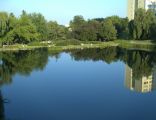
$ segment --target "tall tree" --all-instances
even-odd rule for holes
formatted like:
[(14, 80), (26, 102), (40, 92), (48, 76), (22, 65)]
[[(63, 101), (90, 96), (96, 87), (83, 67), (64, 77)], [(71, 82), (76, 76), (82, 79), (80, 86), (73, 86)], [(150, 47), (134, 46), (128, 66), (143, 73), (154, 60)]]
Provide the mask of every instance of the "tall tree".
[(120, 39), (126, 39), (128, 34), (128, 18), (121, 18), (117, 16), (112, 16), (107, 18), (105, 18), (111, 20), (117, 31), (117, 38)]
[(84, 16), (79, 15), (78, 16), (74, 16), (74, 18), (71, 22), (70, 20), (70, 26), (72, 29), (73, 30), (77, 29), (77, 28), (85, 23), (85, 21), (83, 17)]
[(67, 28), (64, 26), (58, 24), (57, 22), (50, 21), (47, 23), (48, 29), (48, 40), (54, 40), (61, 39), (65, 39), (66, 37), (67, 32)]
[(6, 44), (21, 43), (27, 43), (38, 39), (38, 34), (36, 30), (36, 28), (33, 24), (29, 18), (28, 14), (24, 11), (23, 11), (21, 16), (19, 20), (18, 21), (18, 22), (11, 31), (10, 30), (4, 38), (4, 43)]
[(101, 24), (101, 29), (99, 34), (99, 38), (103, 41), (114, 40), (117, 38), (117, 30), (116, 30), (114, 25), (113, 25), (112, 21), (108, 19), (109, 20), (104, 20)]
[(48, 31), (47, 22), (43, 15), (39, 13), (32, 13), (34, 14), (29, 14), (29, 16), (32, 22), (36, 27), (37, 32), (40, 34), (40, 40), (47, 40), (47, 33)]
[(155, 13), (151, 10), (145, 11), (147, 10), (142, 9), (138, 9), (135, 14), (135, 16), (134, 20), (132, 20), (129, 24), (129, 31), (131, 35), (132, 38), (135, 39), (140, 40), (149, 39), (151, 38), (151, 34), (152, 34), (151, 28), (153, 29), (156, 18)]
[(8, 21), (9, 17), (8, 13), (4, 12), (0, 12), (0, 37), (3, 37), (6, 33), (8, 30)]

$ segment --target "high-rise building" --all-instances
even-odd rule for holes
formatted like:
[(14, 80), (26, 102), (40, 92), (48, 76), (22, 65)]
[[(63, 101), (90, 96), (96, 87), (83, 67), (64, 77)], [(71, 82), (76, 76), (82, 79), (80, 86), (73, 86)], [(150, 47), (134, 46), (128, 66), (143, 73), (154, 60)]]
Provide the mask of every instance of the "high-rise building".
[(140, 8), (148, 10), (149, 9), (151, 9), (155, 11), (156, 13), (156, 0), (128, 0), (128, 14), (127, 12), (128, 18), (129, 20), (133, 20), (135, 15), (135, 11)]
[(135, 11), (139, 8), (145, 9), (145, 0), (128, 0), (128, 16), (129, 20), (130, 20), (134, 19)]
[(156, 11), (156, 0), (146, 0), (145, 7), (146, 11), (148, 9), (152, 9), (155, 13)]

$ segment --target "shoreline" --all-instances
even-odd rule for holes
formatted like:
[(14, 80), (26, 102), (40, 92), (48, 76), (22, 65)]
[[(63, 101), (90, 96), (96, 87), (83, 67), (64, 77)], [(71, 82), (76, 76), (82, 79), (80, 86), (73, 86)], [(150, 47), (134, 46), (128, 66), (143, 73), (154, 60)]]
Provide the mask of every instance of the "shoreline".
[[(40, 45), (25, 45), (21, 44), (11, 45), (3, 47), (0, 48), (0, 51), (12, 51), (27, 50), (31, 50), (39, 48), (48, 48), (48, 50), (68, 50), (75, 49), (96, 48), (114, 47), (120, 47), (130, 49), (130, 48), (133, 49), (148, 50), (152, 49), (156, 49), (156, 43), (153, 42), (149, 40), (143, 41), (127, 40), (113, 40), (115, 41), (103, 42), (95, 42), (94, 44), (94, 41), (89, 41), (86, 43), (83, 42), (85, 41), (78, 41), (81, 43), (78, 45), (73, 45), (75, 44), (71, 45), (73, 44), (65, 45), (56, 45), (52, 43), (48, 44), (44, 44), (43, 42), (41, 46), (41, 42)], [(66, 42), (66, 40), (63, 41)], [(57, 42), (59, 42), (58, 40)]]

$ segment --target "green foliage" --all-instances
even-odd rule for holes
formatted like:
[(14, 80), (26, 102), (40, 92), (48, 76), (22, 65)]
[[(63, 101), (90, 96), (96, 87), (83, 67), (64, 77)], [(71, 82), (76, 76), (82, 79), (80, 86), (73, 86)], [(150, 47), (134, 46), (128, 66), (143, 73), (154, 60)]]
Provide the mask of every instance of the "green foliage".
[(2, 60), (2, 64), (0, 64), (0, 71), (1, 69), (0, 76), (1, 76), (0, 79), (1, 83), (0, 84), (6, 84), (11, 83), (12, 79), (12, 76), (18, 73), (25, 75), (29, 75), (34, 69), (39, 70), (43, 70), (48, 61), (48, 54), (47, 49), (39, 49), (31, 51), (26, 51), (4, 52), (0, 53), (1, 58), (3, 58)]
[(73, 20), (73, 22), (72, 20), (70, 24), (71, 32), (71, 36), (76, 39), (84, 41), (96, 41), (97, 39), (97, 33), (100, 26), (100, 23), (94, 20), (91, 20), (85, 21), (83, 17), (81, 16), (75, 16)]
[(49, 21), (51, 22), (47, 22), (43, 15), (39, 13), (37, 13), (27, 14), (26, 11), (22, 11), (21, 17), (17, 18), (13, 15), (13, 13), (8, 14), (5, 12), (0, 12), (0, 36), (2, 44), (7, 44), (7, 45), (19, 43), (26, 44), (30, 42), (37, 41), (53, 40), (60, 39), (66, 39), (67, 34), (68, 30), (65, 26), (61, 25), (59, 25), (55, 22)]
[(67, 39), (75, 39), (83, 41), (108, 41), (118, 39), (132, 39), (139, 40), (156, 39), (156, 18), (155, 14), (152, 10), (148, 10), (148, 11), (142, 9), (138, 9), (135, 14), (135, 19), (129, 22), (127, 18), (121, 18), (117, 16), (113, 16), (105, 18), (97, 18), (89, 20), (85, 20), (83, 17), (79, 15), (74, 17), (71, 21), (69, 27), (66, 27), (62, 25), (60, 25), (56, 22), (51, 21), (47, 21), (42, 14), (38, 13), (35, 13), (29, 14), (25, 11), (21, 11), (23, 12), (19, 18), (15, 17), (13, 13), (0, 12), (0, 39), (1, 47), (3, 44), (7, 44), (7, 45), (19, 43), (20, 44), (26, 44), (38, 41), (49, 41), (66, 40), (61, 43), (57, 43), (60, 44), (65, 45), (65, 41), (67, 46), (69, 42), (70, 43)]
[(10, 13), (8, 21), (9, 23), (9, 31), (15, 28), (18, 21), (16, 17), (15, 17), (13, 13)]
[(66, 39), (67, 29), (68, 28), (63, 27), (65, 26), (60, 25), (59, 26), (57, 22), (50, 21), (47, 23), (48, 29), (48, 40), (53, 40), (62, 39)]
[(87, 21), (89, 22), (85, 22), (81, 27), (79, 30), (80, 30), (79, 33), (79, 39), (83, 41), (96, 41), (97, 39), (97, 30), (100, 25), (98, 25), (100, 24), (95, 21)]
[(99, 34), (101, 40), (103, 41), (104, 40), (108, 41), (109, 40), (115, 40), (117, 35), (117, 31), (116, 30), (114, 25), (113, 27), (113, 24), (111, 20), (106, 20), (104, 21), (103, 21), (101, 26), (102, 26), (100, 31)]
[(156, 23), (156, 17), (153, 11), (149, 10), (147, 11), (143, 9), (138, 9), (135, 14), (135, 16), (134, 20), (130, 21), (129, 24), (129, 32), (132, 39), (141, 40), (145, 40), (155, 38), (155, 35), (156, 31), (155, 33), (156, 25), (155, 27)]
[(48, 33), (46, 32), (48, 31), (47, 22), (43, 15), (39, 13), (38, 14), (36, 13), (32, 13), (34, 14), (29, 14), (29, 18), (35, 26), (38, 33), (39, 33), (40, 37), (39, 39), (42, 40), (47, 40)]
[(85, 22), (84, 18), (82, 17), (84, 16), (79, 15), (78, 16), (74, 16), (74, 18), (70, 23), (70, 28), (71, 26), (72, 30), (75, 30), (79, 28), (79, 26), (83, 25)]
[(0, 49), (2, 46), (2, 39), (0, 37)]
[(10, 29), (10, 30), (6, 35), (4, 38), (3, 42), (6, 44), (21, 43), (25, 43), (25, 44), (38, 39), (38, 34), (35, 27), (32, 23), (27, 14), (24, 10), (23, 13), (18, 21), (14, 26), (14, 28)]
[(98, 18), (86, 21), (84, 19), (82, 16), (75, 16), (73, 20), (70, 22), (71, 34), (72, 38), (73, 38), (84, 41), (89, 41), (108, 40), (112, 40), (117, 38), (125, 37), (126, 32), (128, 32), (128, 20), (126, 19), (122, 19), (118, 17), (115, 17), (115, 16), (104, 19), (100, 18), (98, 20)]
[(75, 45), (81, 45), (81, 42), (77, 40), (72, 39), (70, 40), (62, 40), (56, 41), (58, 40), (54, 41), (53, 41), (56, 46), (62, 46)]
[(8, 13), (4, 12), (0, 12), (0, 37), (3, 37), (6, 33), (8, 30), (8, 23), (9, 17)]
[(117, 16), (112, 16), (105, 19), (107, 20), (111, 20), (117, 31), (117, 38), (120, 39), (127, 39), (128, 33), (128, 22), (129, 24), (128, 18), (121, 18)]

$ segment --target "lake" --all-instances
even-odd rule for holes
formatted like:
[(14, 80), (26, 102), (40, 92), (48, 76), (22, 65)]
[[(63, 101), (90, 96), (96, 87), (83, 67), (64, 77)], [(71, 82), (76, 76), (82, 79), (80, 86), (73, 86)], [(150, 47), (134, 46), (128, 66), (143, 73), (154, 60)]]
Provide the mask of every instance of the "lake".
[(108, 47), (110, 48), (98, 49), (85, 49), (69, 50), (61, 52), (57, 51), (50, 51), (46, 49), (39, 49), (27, 51), (14, 51), (0, 52), (0, 105), (0, 114), (1, 120), (74, 120), (156, 120), (155, 110), (156, 106), (156, 52), (152, 51), (147, 51), (132, 49), (125, 49), (117, 47)]

